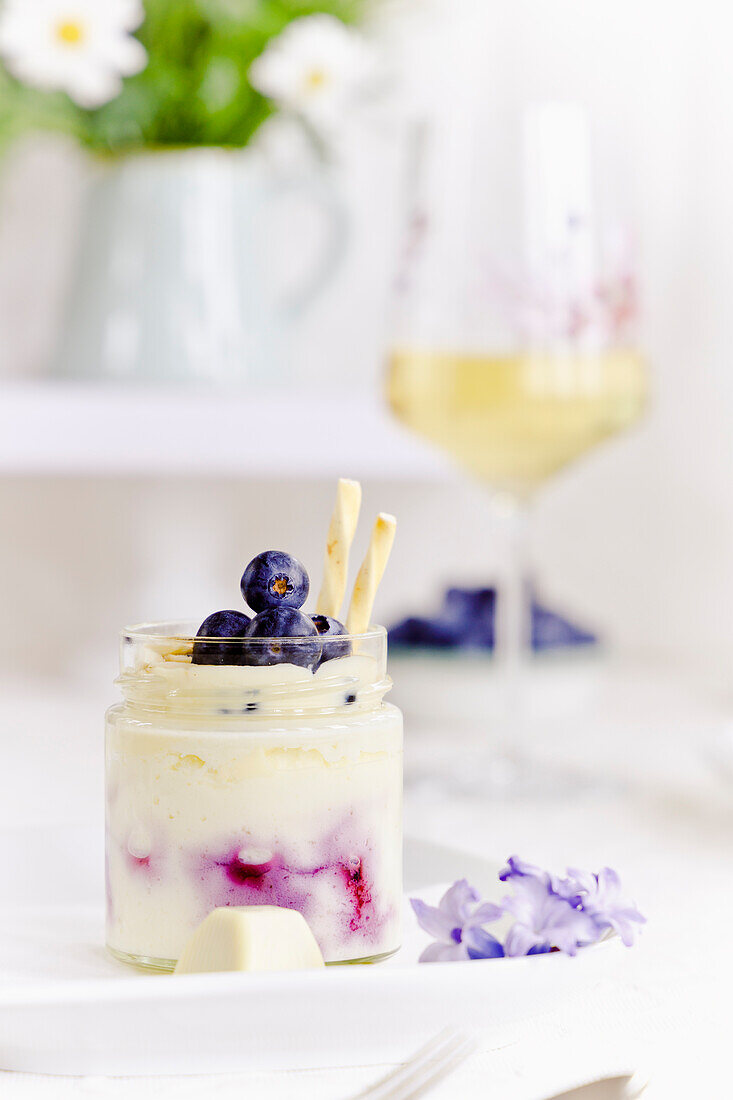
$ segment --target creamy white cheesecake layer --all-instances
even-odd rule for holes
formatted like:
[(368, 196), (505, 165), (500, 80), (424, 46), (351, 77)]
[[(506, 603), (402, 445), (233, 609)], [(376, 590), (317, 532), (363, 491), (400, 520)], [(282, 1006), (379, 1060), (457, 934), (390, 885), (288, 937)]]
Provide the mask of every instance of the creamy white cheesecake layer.
[[(369, 957), (396, 949), (400, 939), (401, 855), (402, 721), (398, 709), (375, 701), (376, 662), (361, 656), (328, 662), (315, 674), (293, 667), (197, 666), (156, 656), (145, 668), (140, 698), (140, 669), (135, 679), (135, 704), (129, 702), (109, 711), (107, 747), (108, 805), (108, 944), (118, 952), (154, 958), (177, 959), (190, 933), (218, 905), (275, 904), (300, 909), (312, 929), (327, 961)], [(318, 707), (326, 713), (299, 713), (313, 698), (319, 692)], [(188, 702), (200, 703), (202, 690), (207, 694), (206, 712)]]
[(287, 664), (264, 666), (191, 664), (190, 644), (171, 648), (169, 642), (167, 648), (143, 647), (135, 669), (123, 675), (119, 682), (131, 702), (172, 714), (205, 712), (207, 717), (264, 711), (274, 713), (337, 709), (345, 705), (371, 706), (389, 690), (390, 684), (377, 660), (370, 656), (357, 654), (324, 662), (315, 673), (305, 668)]

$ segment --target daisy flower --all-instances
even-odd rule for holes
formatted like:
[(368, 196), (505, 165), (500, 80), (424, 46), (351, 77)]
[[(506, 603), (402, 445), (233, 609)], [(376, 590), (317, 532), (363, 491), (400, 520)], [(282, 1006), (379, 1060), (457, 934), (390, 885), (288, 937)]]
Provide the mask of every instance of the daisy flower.
[(369, 84), (374, 75), (374, 62), (371, 50), (362, 36), (333, 17), (325, 14), (315, 14), (293, 21), (271, 42), (249, 68), (249, 79), (255, 89), (279, 105), (300, 115), (317, 125), (330, 123), (347, 109)]
[(100, 106), (118, 95), (122, 87), (122, 77), (137, 73), (145, 67), (147, 56), (142, 44), (129, 33), (143, 22), (144, 11), (140, 0), (5, 0), (0, 11), (0, 54), (8, 70), (23, 83), (47, 91), (63, 91), (82, 108), (92, 109)]

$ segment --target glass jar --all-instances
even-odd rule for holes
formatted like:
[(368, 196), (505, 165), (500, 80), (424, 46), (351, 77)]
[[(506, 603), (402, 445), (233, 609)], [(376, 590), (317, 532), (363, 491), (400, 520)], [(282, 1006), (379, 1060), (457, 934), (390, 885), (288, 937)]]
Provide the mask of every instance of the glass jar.
[(195, 627), (184, 622), (135, 626), (122, 633), (120, 688), (125, 699), (107, 712), (106, 785), (107, 947), (117, 958), (152, 969), (171, 970), (192, 932), (215, 906), (277, 904), (302, 911), (328, 963), (376, 961), (394, 952), (400, 944), (401, 875), (402, 715), (383, 699), (392, 684), (386, 674), (387, 637), (383, 627), (325, 643), (342, 649), (311, 671), (313, 638), (195, 640), (197, 663), (192, 663)]

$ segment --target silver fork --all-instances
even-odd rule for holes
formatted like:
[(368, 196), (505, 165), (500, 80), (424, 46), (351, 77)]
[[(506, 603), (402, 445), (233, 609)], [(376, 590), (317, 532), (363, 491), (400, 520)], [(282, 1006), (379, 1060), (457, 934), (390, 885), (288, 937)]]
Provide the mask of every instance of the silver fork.
[(421, 1096), (454, 1070), (476, 1050), (477, 1042), (474, 1036), (449, 1027), (437, 1034), (413, 1055), (407, 1062), (350, 1099), (353, 1100), (412, 1100)]
[[(478, 1044), (474, 1036), (448, 1027), (433, 1037), (405, 1063), (348, 1100), (412, 1100), (423, 1095), (455, 1069), (476, 1050)], [(638, 1100), (645, 1091), (649, 1081), (645, 1075), (638, 1073), (607, 1078), (560, 1094), (554, 1094), (549, 1100), (610, 1100)]]

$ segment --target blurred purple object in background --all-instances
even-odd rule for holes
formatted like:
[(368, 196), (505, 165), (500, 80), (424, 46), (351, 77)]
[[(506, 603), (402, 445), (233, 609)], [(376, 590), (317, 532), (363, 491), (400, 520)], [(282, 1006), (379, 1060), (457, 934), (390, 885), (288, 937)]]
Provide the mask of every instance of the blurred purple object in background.
[[(389, 642), (396, 647), (442, 649), (474, 648), (492, 651), (494, 647), (494, 632), (497, 595), (496, 588), (464, 589), (453, 587), (446, 590), (441, 610), (435, 618), (407, 617), (389, 630)], [(570, 622), (558, 614), (542, 606), (532, 597), (532, 649), (538, 652), (550, 649), (595, 644), (598, 639), (593, 633)]]

